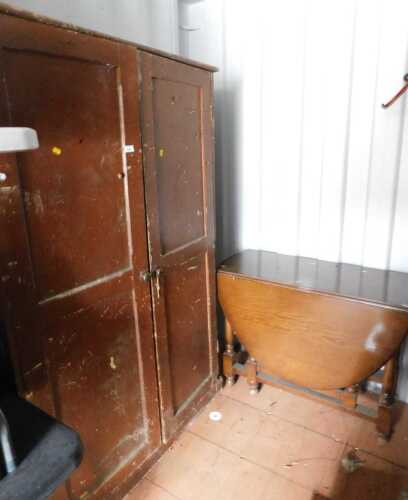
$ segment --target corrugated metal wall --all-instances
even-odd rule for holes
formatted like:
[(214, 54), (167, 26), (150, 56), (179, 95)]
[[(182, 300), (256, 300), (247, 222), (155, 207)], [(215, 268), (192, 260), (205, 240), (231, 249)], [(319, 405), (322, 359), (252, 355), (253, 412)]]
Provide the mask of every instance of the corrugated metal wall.
[[(216, 86), (217, 104), (218, 234), (220, 259), (242, 248), (258, 248), (385, 269), (408, 271), (408, 124), (405, 98), (386, 111), (380, 106), (403, 85), (402, 77), (408, 70), (408, 2), (404, 0), (260, 0), (253, 2), (238, 0), (206, 0), (198, 4), (189, 5), (183, 22), (199, 29), (188, 33), (184, 46), (187, 55), (219, 65), (221, 69)], [(408, 401), (408, 369), (403, 369), (399, 395)]]
[(379, 105), (402, 85), (402, 77), (407, 69), (408, 5), (406, 1), (369, 1), (286, 0), (258, 2), (263, 8), (248, 10), (248, 2), (226, 2), (225, 60), (227, 107), (227, 118), (236, 118), (228, 146), (240, 159), (235, 166), (240, 200), (238, 246), (253, 247), (397, 270), (408, 270), (408, 208), (407, 204), (408, 186), (407, 126), (404, 99), (385, 112)]

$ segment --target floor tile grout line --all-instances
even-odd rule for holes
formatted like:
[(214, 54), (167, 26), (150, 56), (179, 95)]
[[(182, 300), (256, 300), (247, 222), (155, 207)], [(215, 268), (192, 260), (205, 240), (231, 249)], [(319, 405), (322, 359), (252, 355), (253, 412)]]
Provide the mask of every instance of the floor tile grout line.
[(145, 480), (149, 482), (153, 485), (160, 489), (176, 500), (183, 500), (183, 499), (175, 495), (172, 492), (150, 479), (146, 479), (145, 477)]
[(305, 426), (301, 424), (272, 413), (268, 414), (265, 410), (252, 406), (248, 403), (244, 402), (240, 400), (227, 395), (222, 395), (222, 396), (252, 409), (258, 411), (263, 414), (266, 414), (266, 416), (271, 416), (277, 419), (291, 424), (295, 426), (309, 431), (322, 437), (329, 439), (334, 442), (342, 444), (348, 444), (348, 442), (341, 439), (337, 439), (332, 436), (320, 432)]
[(264, 465), (258, 463), (229, 449), (202, 436), (190, 430), (186, 430), (186, 431), (197, 438), (210, 444), (228, 453), (229, 454), (234, 456), (250, 464), (260, 468), (267, 472), (284, 479), (293, 484), (313, 493), (312, 489), (303, 485), (303, 484), (299, 483), (288, 477), (283, 475), (276, 471), (271, 469)]
[[(395, 466), (404, 470), (408, 470), (408, 466), (393, 461), (383, 456), (379, 455), (374, 452), (363, 447), (358, 447), (349, 441), (348, 440), (336, 439), (329, 435), (320, 432), (310, 428), (303, 425), (274, 414), (268, 415), (269, 416), (273, 416), (273, 417), (296, 426), (302, 429), (308, 430), (308, 431), (337, 443), (343, 444), (356, 450), (360, 450), (365, 453), (371, 456), (382, 460), (386, 462), (391, 465)], [(265, 415), (266, 410), (260, 409), (240, 400), (225, 394), (220, 393), (219, 395), (237, 403), (241, 404)], [(336, 411), (336, 409), (334, 408), (331, 410)]]

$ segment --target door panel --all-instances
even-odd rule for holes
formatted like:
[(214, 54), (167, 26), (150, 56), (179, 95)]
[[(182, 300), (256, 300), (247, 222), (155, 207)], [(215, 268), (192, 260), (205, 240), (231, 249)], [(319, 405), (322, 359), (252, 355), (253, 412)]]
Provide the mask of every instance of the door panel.
[(161, 253), (165, 254), (198, 238), (204, 236), (204, 200), (201, 149), (200, 137), (202, 133), (201, 88), (198, 86), (154, 78), (152, 95), (154, 112), (153, 121), (156, 150), (158, 209), (158, 215), (160, 223), (160, 233)]
[(163, 432), (164, 439), (168, 440), (192, 414), (203, 399), (214, 389), (216, 372), (215, 337), (214, 243), (212, 77), (208, 72), (149, 54), (142, 55), (143, 91), (143, 133), (146, 198), (149, 225), (148, 230), (151, 268), (153, 272), (152, 286)]
[(8, 235), (0, 240), (0, 255), (8, 264), (7, 279), (0, 284), (6, 303), (5, 312), (20, 377), (20, 392), (79, 431), (85, 447), (84, 461), (67, 483), (67, 495), (73, 499), (95, 493), (100, 487), (107, 493), (134, 470), (160, 446), (160, 435), (150, 290), (149, 285), (139, 279), (140, 271), (148, 267), (142, 166), (139, 154), (124, 154), (124, 144), (133, 144), (136, 153), (140, 147), (138, 108), (138, 54), (135, 48), (20, 19), (0, 15), (0, 113), (1, 125), (29, 126), (39, 131), (40, 150), (0, 158), (0, 170), (8, 173), (9, 190), (0, 189), (0, 232)]
[(58, 330), (58, 337), (48, 334), (47, 343), (48, 359), (58, 415), (61, 419), (82, 432), (85, 446), (93, 452), (86, 455), (82, 466), (71, 478), (71, 489), (74, 497), (79, 497), (83, 492), (92, 487), (92, 482), (105, 476), (120, 463), (122, 456), (130, 460), (146, 445), (149, 437), (141, 403), (143, 399), (141, 373), (138, 365), (135, 361), (140, 354), (134, 333), (137, 328), (133, 311), (133, 298), (131, 294), (125, 293), (106, 298), (65, 316), (65, 322), (61, 325), (47, 324), (47, 330), (52, 332)]
[[(7, 78), (7, 89), (12, 108), (13, 123), (28, 124), (42, 133), (40, 137), (41, 147), (39, 151), (21, 156), (19, 164), (34, 275), (38, 299), (42, 301), (121, 270), (129, 269), (129, 254), (127, 246), (126, 211), (123, 184), (119, 179), (122, 172), (121, 135), (117, 82), (119, 68), (94, 62), (26, 52), (4, 50), (4, 67)], [(40, 67), (43, 77), (31, 77)], [(21, 86), (21, 80), (30, 84)]]
[(169, 346), (169, 356), (172, 398), (175, 412), (179, 411), (192, 394), (208, 376), (210, 368), (210, 363), (208, 335), (208, 306), (206, 300), (206, 294), (207, 290), (206, 279), (207, 270), (205, 253), (167, 268), (162, 281), (163, 285), (167, 326), (167, 331)]

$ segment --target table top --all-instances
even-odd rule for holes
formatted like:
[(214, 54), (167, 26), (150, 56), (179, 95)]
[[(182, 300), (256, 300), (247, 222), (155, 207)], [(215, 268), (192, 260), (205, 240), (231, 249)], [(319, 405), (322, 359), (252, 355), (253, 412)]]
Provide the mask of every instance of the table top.
[(408, 273), (375, 269), (350, 264), (330, 262), (306, 257), (286, 255), (262, 250), (246, 250), (232, 256), (221, 264), (219, 272), (229, 273), (285, 285), (301, 289), (333, 294), (403, 309), (408, 311)]

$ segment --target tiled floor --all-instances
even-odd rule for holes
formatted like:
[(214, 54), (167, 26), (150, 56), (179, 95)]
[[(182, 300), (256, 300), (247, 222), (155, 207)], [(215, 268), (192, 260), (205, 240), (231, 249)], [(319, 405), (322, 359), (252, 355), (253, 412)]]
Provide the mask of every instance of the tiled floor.
[[(408, 406), (402, 404), (397, 408), (398, 420), (391, 442), (381, 447), (377, 443), (373, 424), (331, 408), (265, 385), (257, 396), (250, 396), (245, 380), (241, 380), (233, 387), (224, 389), (187, 428), (180, 438), (147, 475), (145, 479), (127, 496), (125, 500), (324, 500), (408, 500)], [(342, 458), (354, 448), (363, 465), (353, 473), (346, 473), (341, 465)], [(216, 423), (209, 419), (209, 411), (217, 410), (222, 413), (222, 420)]]

